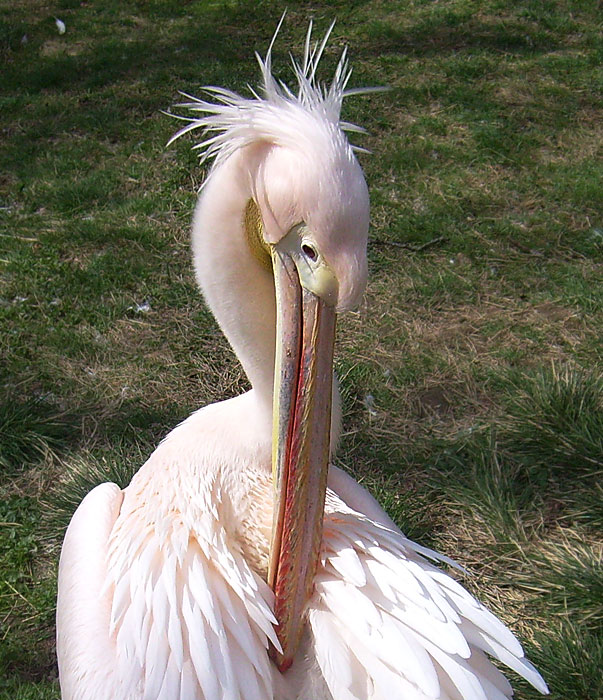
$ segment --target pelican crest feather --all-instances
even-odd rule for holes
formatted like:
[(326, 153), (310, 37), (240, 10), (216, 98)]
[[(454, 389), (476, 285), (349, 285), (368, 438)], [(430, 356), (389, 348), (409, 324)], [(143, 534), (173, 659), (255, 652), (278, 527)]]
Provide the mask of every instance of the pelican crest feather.
[[(190, 131), (201, 129), (205, 138), (193, 148), (199, 150), (202, 162), (213, 159), (215, 168), (238, 149), (261, 140), (288, 147), (298, 147), (302, 140), (315, 147), (318, 130), (325, 132), (326, 139), (333, 139), (339, 131), (365, 134), (365, 128), (341, 119), (341, 109), (344, 98), (378, 91), (383, 88), (346, 88), (352, 73), (347, 56), (347, 46), (343, 49), (332, 80), (328, 86), (317, 79), (317, 69), (334, 26), (333, 22), (320, 42), (312, 42), (312, 21), (307, 31), (303, 59), (300, 64), (291, 54), (292, 67), (297, 83), (297, 93), (285, 83), (272, 75), (272, 50), (283, 20), (283, 15), (264, 58), (255, 53), (261, 72), (262, 82), (258, 90), (248, 86), (252, 97), (244, 97), (230, 90), (214, 86), (205, 86), (201, 89), (215, 99), (214, 103), (182, 92), (181, 94), (191, 101), (180, 103), (177, 107), (205, 115), (193, 118), (170, 114), (189, 123), (171, 138), (168, 145)], [(365, 148), (342, 141), (346, 146), (357, 152), (368, 152)]]

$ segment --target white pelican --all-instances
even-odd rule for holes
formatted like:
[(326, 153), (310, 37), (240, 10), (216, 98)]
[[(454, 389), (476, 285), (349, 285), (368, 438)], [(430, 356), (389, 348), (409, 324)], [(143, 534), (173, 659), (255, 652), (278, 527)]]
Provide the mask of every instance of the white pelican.
[(331, 419), (332, 359), (335, 313), (355, 305), (365, 286), (369, 203), (365, 179), (343, 131), (356, 128), (339, 120), (349, 74), (344, 52), (329, 89), (316, 82), (315, 72), (329, 34), (314, 48), (308, 31), (303, 64), (294, 63), (298, 94), (271, 77), (271, 48), (261, 63), (263, 93), (247, 99), (220, 88), (208, 88), (216, 103), (193, 99), (188, 107), (202, 114), (181, 130), (205, 129), (204, 154), (215, 162), (200, 195), (193, 223), (193, 251), (198, 280), (208, 303), (237, 354), (253, 387), (248, 393), (199, 410), (169, 434), (124, 490), (106, 482), (88, 494), (74, 515), (65, 538), (60, 563), (57, 614), (57, 647), (63, 700), (359, 700), (435, 699), (498, 700), (512, 696), (511, 685), (486, 655), (500, 660), (546, 694), (546, 685), (508, 629), (432, 561), (446, 559), (408, 540), (364, 489), (338, 469), (331, 467), (325, 496), (329, 450), (336, 441), (338, 419)]

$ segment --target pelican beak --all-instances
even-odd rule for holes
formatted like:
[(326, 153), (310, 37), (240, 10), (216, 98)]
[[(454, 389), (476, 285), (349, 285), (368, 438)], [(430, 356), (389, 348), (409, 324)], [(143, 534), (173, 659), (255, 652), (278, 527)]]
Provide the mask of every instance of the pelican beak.
[(273, 247), (272, 253), (277, 302), (277, 325), (273, 425), (273, 476), (275, 500), (268, 581), (275, 593), (275, 615), (278, 622), (277, 633), (283, 652), (271, 648), (271, 654), (280, 671), (284, 671), (291, 665), (302, 631), (306, 606), (311, 595), (319, 557), (329, 458), (335, 321), (336, 280), (326, 264), (319, 261), (312, 265), (302, 256), (299, 232), (292, 229), (282, 242)]

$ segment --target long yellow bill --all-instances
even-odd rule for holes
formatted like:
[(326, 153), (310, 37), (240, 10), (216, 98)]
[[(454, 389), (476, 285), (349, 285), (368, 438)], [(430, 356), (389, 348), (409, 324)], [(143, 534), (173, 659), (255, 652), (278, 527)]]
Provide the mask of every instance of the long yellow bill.
[(282, 672), (291, 665), (301, 635), (305, 608), (310, 597), (319, 557), (329, 457), (335, 320), (334, 308), (301, 285), (296, 264), (287, 253), (272, 251), (277, 301), (277, 322), (273, 438), (273, 476), (275, 492), (275, 505), (268, 581), (275, 593), (275, 615), (278, 621), (277, 634), (282, 647), (282, 654), (273, 648), (270, 653)]

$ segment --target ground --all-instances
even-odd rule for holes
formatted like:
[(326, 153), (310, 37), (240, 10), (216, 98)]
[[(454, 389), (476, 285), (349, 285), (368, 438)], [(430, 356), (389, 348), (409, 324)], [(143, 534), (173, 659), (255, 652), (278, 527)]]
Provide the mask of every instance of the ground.
[[(410, 536), (455, 558), (472, 573), (464, 581), (516, 631), (558, 699), (593, 700), (603, 695), (602, 469), (603, 389), (600, 361), (602, 317), (601, 17), (597, 1), (408, 0), (370, 2), (288, 2), (288, 15), (274, 50), (275, 71), (289, 81), (288, 51), (299, 53), (310, 16), (320, 34), (338, 18), (321, 72), (326, 80), (347, 43), (354, 68), (351, 86), (388, 86), (389, 91), (348, 99), (343, 116), (369, 130), (353, 140), (373, 153), (359, 156), (371, 191), (370, 284), (362, 307), (340, 320), (336, 361), (345, 403), (344, 433), (337, 463), (368, 486)], [(197, 407), (245, 389), (245, 378), (194, 286), (188, 240), (191, 213), (204, 173), (187, 139), (164, 147), (178, 123), (161, 113), (179, 100), (178, 89), (196, 94), (208, 83), (244, 91), (259, 78), (252, 53), (265, 51), (284, 5), (276, 2), (162, 1), (129, 3), (23, 0), (0, 5), (0, 49), (4, 66), (0, 95), (0, 568), (0, 697), (21, 700), (58, 698), (52, 631), (57, 563), (63, 529), (79, 500), (94, 484), (111, 478), (124, 485), (164, 434)], [(513, 678), (520, 700), (534, 699), (537, 694)]]

